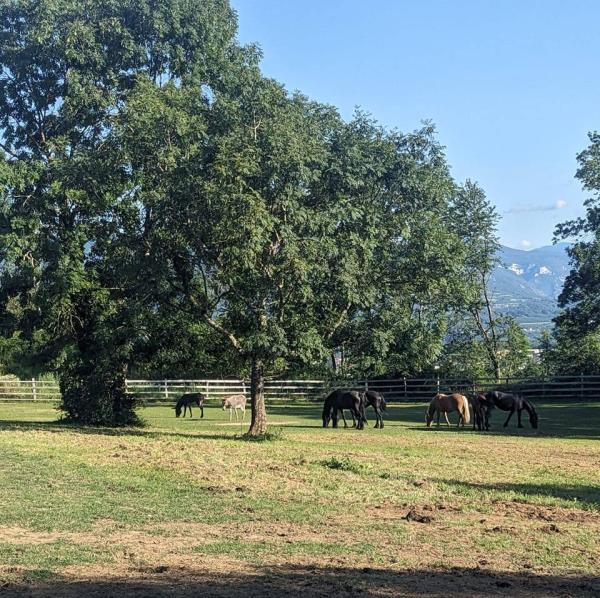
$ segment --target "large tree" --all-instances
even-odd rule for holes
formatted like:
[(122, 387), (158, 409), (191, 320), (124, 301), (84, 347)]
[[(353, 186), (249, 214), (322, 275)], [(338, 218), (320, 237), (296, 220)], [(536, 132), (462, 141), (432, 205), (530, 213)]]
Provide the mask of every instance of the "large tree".
[(584, 203), (587, 212), (583, 217), (557, 225), (555, 233), (556, 239), (576, 239), (567, 251), (570, 257), (571, 269), (559, 298), (559, 305), (564, 311), (555, 319), (556, 327), (555, 334), (557, 342), (554, 351), (556, 368), (565, 373), (597, 373), (600, 362), (599, 342), (600, 334), (600, 133), (594, 132), (589, 134), (590, 145), (577, 156), (579, 166), (576, 175), (585, 190), (592, 194)]
[(486, 353), (494, 379), (499, 380), (502, 374), (501, 359), (502, 342), (498, 316), (494, 313), (493, 296), (490, 281), (494, 267), (499, 263), (498, 250), (500, 246), (497, 234), (498, 215), (494, 207), (486, 197), (485, 193), (475, 182), (467, 181), (464, 185), (458, 188), (453, 200), (450, 212), (450, 221), (454, 230), (465, 246), (465, 256), (462, 266), (462, 277), (464, 294), (457, 303), (456, 313), (466, 315), (466, 319), (459, 327), (463, 330), (476, 331), (472, 338)]
[(20, 0), (3, 6), (0, 90), (2, 139), (2, 302), (12, 309), (4, 327), (24, 333), (59, 368), (64, 410), (75, 420), (99, 423), (129, 422), (135, 414), (124, 392), (124, 379), (129, 365), (148, 361), (176, 337), (174, 328), (161, 335), (161, 326), (202, 327), (202, 337), (209, 341), (218, 335), (234, 357), (231, 363), (251, 369), (252, 436), (265, 433), (264, 378), (280, 361), (315, 364), (360, 329), (362, 347), (375, 347), (396, 370), (433, 359), (442, 344), (445, 308), (457, 300), (463, 243), (448, 224), (448, 207), (454, 188), (444, 156), (430, 125), (409, 135), (386, 131), (362, 113), (346, 124), (333, 109), (286, 90), (260, 73), (256, 48), (240, 48), (235, 42), (235, 20), (227, 2), (215, 0), (114, 1)]
[(230, 62), (244, 62), (244, 52), (235, 46), (236, 19), (226, 0), (14, 0), (0, 6), (0, 135), (1, 217), (0, 260), (2, 264), (1, 301), (12, 317), (3, 320), (6, 331), (20, 330), (49, 362), (58, 367), (65, 412), (75, 420), (98, 423), (127, 422), (134, 418), (131, 401), (124, 394), (124, 378), (137, 331), (144, 322), (140, 289), (130, 284), (138, 260), (139, 244), (107, 246), (107, 233), (120, 220), (116, 216), (130, 191), (131, 172), (124, 169), (121, 149), (115, 146), (114, 128), (140, 84), (160, 89), (164, 84), (193, 89), (198, 96), (210, 97), (212, 87), (223, 85)]

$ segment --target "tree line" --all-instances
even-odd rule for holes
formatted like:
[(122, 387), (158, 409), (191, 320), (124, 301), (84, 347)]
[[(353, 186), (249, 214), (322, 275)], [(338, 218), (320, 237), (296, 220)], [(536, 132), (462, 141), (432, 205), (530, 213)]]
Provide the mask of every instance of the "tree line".
[[(267, 430), (263, 388), (265, 376), (333, 372), (339, 376), (409, 375), (461, 361), (498, 377), (529, 366), (526, 337), (514, 320), (494, 313), (489, 278), (496, 263), (498, 214), (476, 182), (454, 182), (433, 125), (428, 122), (409, 134), (385, 128), (360, 110), (348, 121), (334, 108), (288, 90), (260, 72), (260, 48), (238, 43), (236, 15), (226, 0), (13, 0), (0, 6), (0, 360), (13, 371), (57, 373), (66, 417), (88, 424), (135, 424), (135, 403), (125, 392), (124, 379), (132, 373), (161, 375), (247, 376), (251, 379), (252, 436)], [(588, 218), (560, 225), (557, 237), (581, 237), (571, 250), (573, 270), (565, 285), (554, 339), (544, 339), (556, 365), (568, 361), (567, 351), (598, 356), (598, 195), (587, 202)], [(597, 194), (599, 137), (593, 134), (590, 148), (580, 155), (579, 177), (589, 190)]]

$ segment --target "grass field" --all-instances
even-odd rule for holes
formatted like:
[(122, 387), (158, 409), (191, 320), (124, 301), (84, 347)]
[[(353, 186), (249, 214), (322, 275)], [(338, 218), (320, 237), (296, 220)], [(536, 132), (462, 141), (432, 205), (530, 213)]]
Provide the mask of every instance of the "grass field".
[(0, 594), (7, 596), (230, 596), (329, 595), (412, 596), (600, 596), (600, 404), (540, 404), (540, 430), (501, 428), (502, 414), (494, 413), (492, 433), (424, 428), (424, 405), (389, 405), (384, 430), (321, 429), (319, 406), (305, 404), (273, 405), (269, 407), (271, 430), (282, 430), (278, 440), (256, 444), (235, 437), (247, 427), (228, 423), (226, 414), (214, 407), (207, 408), (205, 419), (176, 420), (168, 407), (150, 407), (141, 411), (148, 427), (137, 430), (104, 430), (73, 428), (60, 425), (51, 404), (0, 404)]

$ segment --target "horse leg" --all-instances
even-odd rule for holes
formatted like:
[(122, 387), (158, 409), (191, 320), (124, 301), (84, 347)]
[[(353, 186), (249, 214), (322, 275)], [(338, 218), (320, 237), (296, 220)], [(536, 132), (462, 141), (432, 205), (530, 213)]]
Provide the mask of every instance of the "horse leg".
[(351, 410), (356, 413), (353, 413), (353, 417), (357, 417), (356, 418), (357, 423), (356, 428), (360, 430), (364, 429), (364, 424), (360, 409), (359, 407), (358, 409), (355, 407)]
[(506, 420), (503, 425), (503, 427), (507, 427), (510, 420), (515, 411), (515, 408), (513, 407), (510, 412)]
[(243, 407), (242, 410), (242, 422), (244, 421), (245, 417), (245, 407)]
[(522, 407), (518, 409), (517, 410), (518, 424), (518, 428), (523, 428), (524, 426), (522, 425), (521, 418), (523, 408)]
[(440, 420), (441, 412), (438, 408), (436, 411), (437, 415), (437, 427), (441, 426), (440, 425)]
[(229, 409), (229, 421), (232, 422), (233, 410), (233, 409), (231, 406)]
[[(340, 413), (342, 418), (344, 422), (344, 428), (347, 428), (348, 426), (345, 416), (344, 411), (343, 409), (339, 409), (339, 413)], [(353, 425), (354, 423), (354, 417), (353, 419)]]
[(448, 412), (446, 411), (444, 411), (445, 420), (446, 420), (448, 428), (449, 426), (450, 428), (450, 423), (448, 417)]
[(204, 410), (203, 405), (200, 405), (201, 414), (201, 418), (205, 417), (204, 416)]
[(338, 417), (339, 419), (338, 409), (334, 407), (331, 412), (332, 424), (333, 429), (338, 427)]

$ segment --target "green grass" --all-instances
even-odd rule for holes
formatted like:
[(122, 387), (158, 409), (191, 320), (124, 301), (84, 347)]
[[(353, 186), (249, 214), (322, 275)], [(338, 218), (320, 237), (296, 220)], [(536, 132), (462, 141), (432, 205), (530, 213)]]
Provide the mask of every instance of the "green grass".
[(176, 419), (168, 407), (148, 407), (140, 411), (148, 426), (142, 429), (105, 430), (61, 425), (51, 404), (0, 403), (0, 579), (41, 582), (54, 575), (91, 567), (124, 573), (173, 562), (194, 563), (199, 556), (216, 566), (225, 560), (226, 567), (325, 562), (366, 567), (427, 569), (448, 561), (465, 567), (489, 561), (500, 571), (517, 572), (526, 564), (537, 571), (594, 576), (600, 573), (598, 537), (600, 530), (600, 442), (600, 404), (539, 404), (540, 430), (501, 428), (504, 414), (494, 413), (492, 434), (484, 434), (453, 428), (425, 429), (423, 404), (389, 405), (384, 430), (322, 429), (319, 404), (270, 405), (269, 422), (278, 442), (247, 443), (241, 437), (248, 424), (229, 424), (227, 413), (209, 406), (204, 419)]

